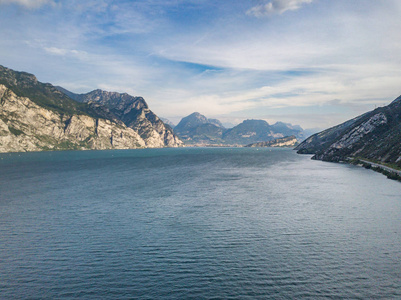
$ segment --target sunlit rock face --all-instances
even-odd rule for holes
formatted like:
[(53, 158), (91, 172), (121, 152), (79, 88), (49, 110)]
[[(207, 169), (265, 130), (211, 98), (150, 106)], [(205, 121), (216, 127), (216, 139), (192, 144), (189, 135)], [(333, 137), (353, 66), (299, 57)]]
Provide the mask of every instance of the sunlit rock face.
[(166, 125), (159, 117), (150, 110), (145, 100), (141, 97), (134, 97), (125, 93), (110, 92), (99, 90), (95, 90), (86, 94), (74, 94), (64, 90), (65, 93), (76, 100), (91, 105), (101, 105), (105, 113), (124, 123), (127, 127), (134, 129), (141, 137), (144, 140), (146, 147), (174, 147), (181, 146), (183, 143), (174, 133), (170, 126)]
[(301, 143), (296, 149), (300, 154), (314, 154), (313, 158), (328, 161), (343, 161), (352, 158), (364, 158), (389, 163), (393, 163), (401, 166), (401, 96), (387, 106), (378, 108), (346, 122), (313, 135)]
[(82, 95), (78, 95), (56, 87), (48, 83), (40, 83), (33, 74), (19, 72), (0, 66), (0, 152), (17, 152), (21, 151), (106, 149), (128, 149), (148, 147), (176, 147), (182, 144), (181, 140), (175, 135), (170, 127), (166, 125), (151, 111), (143, 98), (139, 97), (133, 97), (127, 94), (112, 93), (98, 90)]
[(145, 147), (145, 143), (138, 133), (122, 124), (118, 124), (110, 120), (90, 117), (90, 116), (78, 114), (74, 115), (69, 115), (49, 110), (38, 105), (26, 97), (19, 97), (12, 91), (3, 85), (0, 85), (0, 152), (16, 152), (50, 150), (60, 150), (75, 149), (79, 150), (98, 149), (124, 149)]

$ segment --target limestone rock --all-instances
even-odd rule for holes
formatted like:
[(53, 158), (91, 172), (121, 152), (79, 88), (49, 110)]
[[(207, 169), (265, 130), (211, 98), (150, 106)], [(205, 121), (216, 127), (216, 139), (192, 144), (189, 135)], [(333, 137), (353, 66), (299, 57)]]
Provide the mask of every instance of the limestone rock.
[(145, 143), (141, 137), (132, 129), (120, 124), (114, 123), (113, 121), (79, 114), (69, 115), (64, 114), (44, 108), (35, 103), (27, 97), (20, 97), (4, 85), (0, 83), (0, 152), (14, 152), (31, 151), (52, 150), (75, 149), (79, 150), (92, 149), (123, 149), (144, 147)]

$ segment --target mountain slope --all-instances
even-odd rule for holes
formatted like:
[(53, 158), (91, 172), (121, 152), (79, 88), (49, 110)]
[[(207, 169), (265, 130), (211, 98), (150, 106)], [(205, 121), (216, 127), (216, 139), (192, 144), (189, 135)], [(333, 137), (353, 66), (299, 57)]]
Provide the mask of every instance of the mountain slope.
[(269, 125), (265, 120), (246, 120), (232, 128), (226, 129), (218, 119), (209, 119), (203, 115), (197, 112), (195, 112), (188, 116), (183, 118), (174, 129), (178, 136), (184, 141), (189, 144), (203, 144), (226, 145), (246, 145), (252, 143), (269, 141), (278, 138), (294, 135), (298, 139), (303, 138), (303, 129), (299, 126), (278, 122), (273, 125)]
[(291, 147), (293, 147), (298, 144), (297, 138), (294, 136), (290, 136), (288, 137), (280, 138), (269, 141), (256, 143), (250, 144), (245, 147)]
[(326, 161), (343, 161), (350, 157), (356, 157), (393, 164), (401, 167), (401, 97), (399, 97), (387, 106), (378, 108), (339, 125), (316, 134), (308, 138), (297, 147), (298, 153), (302, 153), (314, 154), (313, 158)]
[(280, 122), (270, 125), (264, 120), (246, 120), (232, 128), (227, 130), (223, 135), (223, 139), (228, 143), (241, 144), (247, 144), (260, 142), (264, 142), (272, 140), (289, 136), (294, 136), (298, 139), (302, 139), (304, 135), (303, 134), (303, 130), (300, 126), (296, 125), (294, 126), (290, 124)]
[(223, 142), (221, 138), (223, 134), (224, 128), (218, 120), (214, 119), (208, 119), (203, 115), (197, 112), (196, 112), (184, 118), (175, 126), (174, 130), (179, 137), (187, 143), (192, 144), (196, 143), (205, 144), (220, 144)]
[(80, 102), (85, 103), (94, 111), (105, 116), (112, 119), (121, 121), (127, 126), (135, 130), (145, 142), (147, 147), (173, 147), (182, 145), (182, 141), (176, 136), (170, 126), (164, 124), (149, 108), (143, 97), (133, 97), (126, 93), (109, 92), (100, 90), (95, 90), (86, 94), (75, 94), (64, 89), (58, 88), (65, 94)]
[(20, 97), (27, 97), (36, 104), (46, 109), (60, 113), (73, 114), (83, 114), (95, 117), (103, 117), (94, 111), (86, 104), (77, 102), (61, 92), (55, 87), (48, 83), (40, 83), (34, 75), (24, 72), (20, 72), (0, 66), (0, 83)]
[(0, 66), (0, 151), (2, 152), (79, 149), (123, 149), (143, 147), (154, 147), (177, 146), (183, 143), (175, 136), (170, 127), (165, 125), (148, 107), (143, 98), (130, 96), (127, 94), (111, 93), (98, 90), (82, 95), (78, 95), (61, 88), (57, 88), (48, 83), (40, 83), (33, 74), (16, 71)]
[(247, 144), (266, 141), (273, 139), (271, 135), (271, 127), (266, 121), (262, 120), (245, 120), (243, 122), (228, 130), (224, 133), (223, 138), (227, 143), (238, 144)]
[(65, 150), (74, 149), (78, 150), (93, 149), (123, 149), (144, 147), (145, 143), (138, 134), (138, 133), (122, 124), (118, 124), (110, 120), (99, 118), (94, 118), (90, 116), (82, 114), (70, 114), (61, 113), (57, 110), (51, 110), (43, 107), (26, 97), (17, 96), (13, 91), (0, 83), (0, 152), (15, 152), (30, 151), (53, 150)]

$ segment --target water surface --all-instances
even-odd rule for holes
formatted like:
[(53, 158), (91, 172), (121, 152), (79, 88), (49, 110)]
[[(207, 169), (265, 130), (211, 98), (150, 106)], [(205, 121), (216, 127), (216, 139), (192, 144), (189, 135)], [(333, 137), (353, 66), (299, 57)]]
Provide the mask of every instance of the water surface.
[(313, 161), (290, 150), (245, 148), (183, 148), (110, 151), (52, 152), (13, 154), (0, 154), (0, 299), (181, 299), (226, 299), (353, 298), (401, 298), (401, 183), (386, 179), (383, 175), (354, 166)]

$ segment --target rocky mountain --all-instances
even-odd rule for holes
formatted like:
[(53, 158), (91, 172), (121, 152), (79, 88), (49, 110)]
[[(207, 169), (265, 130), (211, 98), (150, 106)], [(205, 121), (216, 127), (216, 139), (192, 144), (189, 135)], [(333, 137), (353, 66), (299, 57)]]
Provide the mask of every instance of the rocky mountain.
[(297, 138), (293, 135), (292, 136), (281, 138), (275, 139), (270, 141), (255, 143), (247, 145), (246, 147), (290, 147), (292, 148), (298, 144), (298, 142)]
[(58, 87), (58, 89), (73, 99), (80, 102), (88, 104), (93, 110), (100, 114), (101, 113), (110, 119), (122, 121), (126, 126), (135, 130), (145, 142), (147, 147), (174, 147), (182, 145), (182, 141), (175, 135), (171, 127), (163, 123), (163, 121), (149, 109), (148, 105), (142, 97), (134, 97), (126, 93), (109, 92), (100, 90), (99, 89), (85, 94), (75, 94), (64, 89)]
[(314, 154), (313, 159), (338, 162), (347, 160), (351, 158), (359, 158), (401, 166), (401, 95), (387, 106), (378, 108), (341, 124), (313, 135), (301, 143), (296, 149), (300, 154)]
[(227, 143), (238, 144), (246, 144), (269, 141), (275, 139), (293, 135), (299, 139), (303, 138), (303, 131), (301, 127), (288, 124), (280, 122), (270, 125), (264, 120), (246, 120), (234, 127), (228, 130), (223, 134), (223, 138)]
[(222, 125), (221, 122), (215, 119), (208, 119), (203, 115), (197, 112), (195, 112), (188, 116), (183, 118), (177, 125), (174, 129), (175, 133), (185, 142), (189, 144), (219, 144), (223, 143), (222, 136), (225, 129)]
[(270, 140), (276, 138), (271, 136), (271, 127), (266, 121), (262, 120), (246, 120), (241, 123), (230, 129), (225, 132), (223, 138), (227, 143), (236, 144), (248, 144), (252, 143), (265, 141)]
[[(137, 104), (141, 107), (137, 122), (132, 123), (130, 128), (121, 120), (117, 110), (113, 111), (106, 106), (96, 101), (80, 102), (73, 100), (70, 96), (48, 83), (40, 83), (33, 74), (19, 72), (0, 66), (0, 152), (8, 152), (75, 149), (123, 149), (143, 147), (157, 147), (166, 145), (164, 140), (169, 140), (167, 133), (158, 137), (153, 134), (153, 130), (163, 132), (163, 128), (158, 121), (158, 117), (151, 113), (144, 101), (138, 100)], [(124, 109), (132, 111), (136, 109), (128, 105)], [(144, 132), (151, 132), (145, 140), (141, 135), (145, 136)], [(144, 124), (144, 128), (139, 128), (140, 124)], [(177, 144), (181, 143), (177, 137)], [(147, 124), (153, 121), (152, 126)]]
[(138, 133), (122, 124), (119, 124), (107, 119), (93, 117), (86, 114), (79, 113), (73, 114), (62, 113), (57, 109), (52, 110), (39, 105), (27, 97), (19, 96), (11, 89), (0, 83), (0, 152), (16, 152), (50, 150), (60, 150), (75, 149), (79, 150), (92, 149), (121, 149), (145, 147), (145, 143)]
[(19, 72), (0, 66), (0, 83), (12, 91), (18, 96), (28, 98), (33, 102), (43, 108), (67, 114), (85, 114), (94, 117), (103, 117), (97, 114), (89, 105), (77, 102), (58, 90), (52, 85), (48, 83), (40, 83), (34, 75), (24, 72)]
[(227, 130), (218, 119), (210, 119), (196, 112), (182, 119), (178, 125), (174, 129), (176, 133), (185, 143), (192, 144), (204, 144), (239, 145), (244, 145), (252, 143), (268, 141), (275, 139), (293, 135), (299, 139), (303, 139), (303, 128), (289, 124), (278, 122), (273, 125), (269, 125), (265, 120), (246, 120), (239, 124)]

